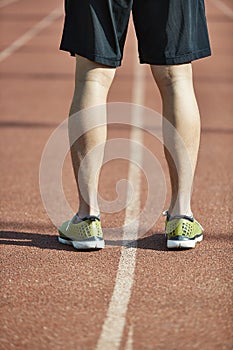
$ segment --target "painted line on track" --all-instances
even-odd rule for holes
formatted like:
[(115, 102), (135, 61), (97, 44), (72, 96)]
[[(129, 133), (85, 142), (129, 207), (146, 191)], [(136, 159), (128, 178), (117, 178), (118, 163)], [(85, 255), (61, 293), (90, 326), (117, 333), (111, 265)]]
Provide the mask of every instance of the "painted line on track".
[(212, 2), (215, 6), (216, 7), (224, 14), (231, 19), (233, 19), (233, 10), (227, 5), (222, 1), (220, 0), (212, 0)]
[[(139, 221), (137, 217), (140, 211), (140, 199), (141, 173), (139, 167), (130, 161), (128, 179), (129, 183), (133, 185), (134, 191), (134, 199), (126, 209), (124, 226), (125, 225), (134, 220), (134, 232), (128, 232), (124, 228), (123, 237), (123, 245), (121, 249), (121, 254), (114, 288), (105, 320), (102, 328), (102, 332), (98, 341), (96, 349), (99, 350), (118, 350), (121, 344), (123, 334), (125, 327), (126, 319), (126, 315), (133, 285), (136, 260), (136, 242), (134, 247), (127, 247), (128, 243), (136, 240), (138, 235), (139, 225)], [(132, 98), (132, 102), (136, 105), (143, 105), (145, 90), (145, 68), (143, 65), (139, 65), (135, 58), (134, 69), (134, 76)], [(137, 128), (133, 128), (129, 139), (142, 143), (143, 139), (142, 131)], [(133, 146), (131, 145), (130, 153), (131, 159), (134, 159), (136, 163), (141, 164), (142, 153), (135, 150)], [(133, 328), (129, 327), (128, 335), (125, 350), (132, 350)], [(132, 113), (132, 122), (138, 118), (138, 108), (133, 108)], [(129, 188), (127, 195), (129, 201), (131, 197), (131, 192)], [(137, 57), (136, 52), (135, 53), (135, 57)]]
[(9, 46), (1, 52), (0, 53), (0, 62), (1, 62), (7, 58), (24, 45), (43, 30), (49, 26), (63, 15), (63, 7), (58, 7), (36, 24), (30, 29), (15, 41)]
[(127, 340), (125, 347), (125, 350), (133, 350), (133, 328), (132, 324), (129, 328), (129, 330)]
[(19, 1), (20, 0), (4, 0), (0, 1), (0, 8), (3, 8), (4, 7), (12, 4)]

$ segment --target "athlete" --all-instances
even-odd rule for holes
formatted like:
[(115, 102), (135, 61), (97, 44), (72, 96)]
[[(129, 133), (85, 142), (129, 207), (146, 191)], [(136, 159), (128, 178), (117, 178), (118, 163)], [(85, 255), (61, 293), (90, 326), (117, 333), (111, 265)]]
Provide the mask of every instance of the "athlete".
[[(108, 92), (114, 78), (115, 71), (121, 64), (130, 14), (132, 10), (134, 25), (137, 37), (140, 63), (150, 65), (153, 77), (159, 89), (163, 105), (163, 116), (174, 126), (181, 137), (189, 154), (192, 165), (192, 174), (186, 170), (187, 163), (183, 154), (183, 149), (176, 141), (176, 136), (163, 126), (164, 143), (173, 149), (172, 156), (164, 149), (169, 169), (172, 191), (170, 206), (164, 214), (166, 218), (165, 228), (167, 248), (192, 248), (203, 239), (203, 227), (194, 219), (191, 207), (191, 196), (194, 174), (197, 160), (200, 138), (200, 116), (193, 86), (192, 69), (192, 61), (206, 57), (211, 55), (205, 12), (204, 0), (65, 0), (65, 20), (60, 49), (70, 52), (76, 59), (75, 89), (70, 110), (70, 117), (78, 112), (97, 105), (104, 105), (107, 101)], [(95, 159), (87, 153), (97, 145), (106, 142), (106, 124), (100, 127), (95, 128), (81, 136), (71, 147), (72, 162), (79, 193), (79, 206), (77, 214), (59, 228), (59, 239), (61, 243), (73, 245), (77, 249), (104, 248), (104, 242), (97, 199), (99, 173), (96, 177), (96, 162), (102, 162), (104, 153), (104, 147), (98, 149), (95, 153)], [(76, 133), (75, 124), (69, 131), (70, 139)], [(85, 168), (81, 166), (83, 159), (87, 156)], [(106, 116), (100, 116), (105, 120)]]

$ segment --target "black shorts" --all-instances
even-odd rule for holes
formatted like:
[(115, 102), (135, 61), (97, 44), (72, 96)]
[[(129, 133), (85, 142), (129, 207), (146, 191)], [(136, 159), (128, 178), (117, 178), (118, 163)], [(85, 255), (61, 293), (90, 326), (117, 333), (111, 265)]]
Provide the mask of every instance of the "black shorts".
[(72, 55), (77, 54), (99, 63), (114, 67), (120, 66), (122, 58), (130, 14), (132, 9), (134, 24), (138, 41), (138, 47), (140, 63), (145, 63), (159, 65), (165, 65), (182, 64), (211, 55), (205, 13), (204, 0), (65, 0), (65, 20), (63, 34), (61, 42), (60, 49), (70, 52)]

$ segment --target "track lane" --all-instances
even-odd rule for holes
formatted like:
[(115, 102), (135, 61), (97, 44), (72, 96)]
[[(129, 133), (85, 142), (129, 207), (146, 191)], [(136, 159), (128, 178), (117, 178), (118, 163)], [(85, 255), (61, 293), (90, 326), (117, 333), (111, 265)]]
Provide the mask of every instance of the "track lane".
[(20, 0), (2, 0), (0, 3), (0, 9), (6, 6), (8, 6), (19, 1)]
[[(48, 31), (42, 32), (22, 49), (1, 64), (5, 71), (16, 73), (16, 79), (9, 81), (9, 75), (2, 80), (4, 84), (4, 111), (1, 115), (1, 146), (2, 151), (1, 197), (4, 204), (1, 208), (2, 279), (3, 286), (1, 302), (2, 310), (1, 342), (6, 349), (20, 348), (29, 349), (63, 349), (95, 349), (113, 291), (122, 247), (116, 245), (97, 253), (79, 253), (69, 248), (61, 247), (56, 240), (56, 231), (46, 217), (39, 198), (37, 171), (43, 146), (54, 126), (62, 120), (67, 111), (72, 88), (73, 61), (65, 55), (53, 51), (61, 21), (57, 21)], [(194, 194), (194, 210), (206, 228), (206, 240), (194, 252), (166, 253), (163, 235), (163, 219), (143, 238), (138, 241), (135, 278), (120, 349), (158, 349), (177, 348), (177, 344), (184, 349), (200, 347), (205, 350), (222, 348), (230, 349), (232, 344), (231, 323), (232, 297), (229, 282), (231, 278), (229, 268), (232, 227), (229, 208), (232, 164), (228, 161), (231, 156), (232, 124), (231, 117), (232, 106), (229, 93), (232, 83), (230, 79), (230, 61), (226, 58), (233, 52), (229, 43), (229, 30), (228, 23), (208, 0), (207, 8), (210, 15), (210, 27), (216, 55), (202, 63), (195, 64), (195, 82), (203, 118), (203, 136)], [(132, 87), (131, 56), (117, 74), (116, 85), (111, 88), (110, 100), (129, 101)], [(113, 172), (117, 180), (120, 170), (123, 175), (127, 176), (127, 164), (119, 167), (115, 164), (114, 169), (106, 168), (101, 185), (107, 196), (114, 196), (113, 183), (109, 182)], [(68, 158), (65, 170), (65, 186), (72, 204), (76, 205), (75, 187)], [(158, 109), (161, 101), (152, 93), (155, 89), (148, 70), (145, 105)], [(46, 41), (46, 33), (50, 33), (47, 39), (51, 51), (46, 55), (25, 51), (29, 46), (33, 48)], [(104, 227), (110, 227), (122, 220), (122, 213), (113, 217), (103, 217)], [(147, 137), (144, 142), (157, 154), (157, 144)], [(22, 81), (19, 77), (22, 72), (28, 72), (30, 79)], [(174, 303), (169, 303), (170, 297), (181, 295)], [(141, 200), (145, 199), (146, 188), (142, 187)], [(31, 75), (36, 70), (41, 72), (40, 78)], [(121, 130), (121, 135), (128, 137), (129, 130)], [(109, 137), (120, 134), (113, 129)], [(43, 96), (42, 102), (38, 103), (38, 96)], [(221, 63), (222, 59), (226, 61), (225, 67)], [(56, 76), (48, 75), (52, 70)], [(193, 272), (190, 266), (196, 267)]]
[(60, 7), (54, 10), (47, 16), (37, 23), (32, 27), (29, 30), (16, 40), (9, 46), (1, 52), (0, 53), (0, 62), (4, 61), (6, 59), (10, 56), (16, 51), (20, 49), (22, 47), (34, 37), (36, 36), (42, 31), (48, 27), (55, 21), (61, 17), (63, 13), (63, 9), (64, 8)]

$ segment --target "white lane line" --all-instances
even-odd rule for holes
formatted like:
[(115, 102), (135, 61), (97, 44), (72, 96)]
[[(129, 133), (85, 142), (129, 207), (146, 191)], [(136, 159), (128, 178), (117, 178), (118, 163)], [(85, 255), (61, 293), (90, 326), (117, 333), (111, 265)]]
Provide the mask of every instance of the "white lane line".
[[(133, 285), (136, 260), (136, 246), (134, 247), (126, 248), (129, 241), (138, 239), (137, 238), (139, 227), (139, 221), (135, 218), (140, 211), (140, 198), (141, 176), (139, 167), (132, 162), (130, 162), (129, 169), (128, 180), (132, 185), (134, 189), (134, 197), (130, 204), (126, 210), (124, 226), (125, 225), (134, 220), (134, 229), (129, 232), (125, 228), (123, 234), (123, 245), (121, 250), (121, 254), (115, 285), (103, 327), (96, 349), (99, 350), (118, 350), (121, 344), (123, 334), (126, 320), (126, 315)], [(139, 66), (138, 62), (135, 59), (134, 72), (134, 79), (132, 99), (133, 103), (143, 105), (145, 89), (144, 86), (144, 75), (145, 69), (143, 65)], [(142, 143), (143, 139), (141, 130), (133, 128), (130, 136), (132, 140)], [(135, 150), (132, 146), (130, 152), (131, 159), (134, 159), (136, 163), (141, 164), (142, 157), (142, 153)], [(132, 111), (132, 122), (139, 118), (138, 109), (134, 108)], [(130, 199), (132, 194), (128, 186), (128, 199)], [(131, 337), (130, 341), (132, 344), (133, 333), (132, 335), (132, 329), (129, 337)], [(128, 342), (128, 350), (130, 346)], [(134, 57), (137, 57), (136, 52)]]
[(215, 6), (216, 7), (224, 14), (231, 19), (233, 19), (233, 11), (230, 7), (220, 0), (212, 0), (212, 2)]
[(127, 341), (125, 346), (125, 350), (133, 350), (133, 326), (131, 325), (129, 329)]
[(6, 6), (19, 1), (20, 0), (2, 0), (0, 3), (0, 8), (2, 8)]
[(40, 33), (43, 30), (52, 24), (52, 23), (63, 15), (63, 7), (58, 7), (45, 17), (39, 22), (36, 24), (30, 29), (15, 41), (8, 47), (1, 52), (0, 55), (0, 63), (11, 55), (17, 50), (23, 46), (34, 37)]

